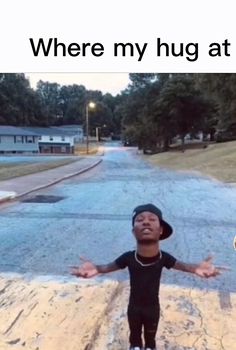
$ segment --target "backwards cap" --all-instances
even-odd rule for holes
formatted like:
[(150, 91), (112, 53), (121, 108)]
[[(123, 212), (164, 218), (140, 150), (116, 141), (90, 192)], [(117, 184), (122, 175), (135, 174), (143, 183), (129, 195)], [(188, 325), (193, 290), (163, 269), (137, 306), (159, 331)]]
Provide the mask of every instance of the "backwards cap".
[(159, 218), (161, 226), (163, 227), (163, 232), (161, 236), (160, 235), (160, 240), (166, 239), (167, 238), (172, 234), (173, 230), (171, 226), (165, 221), (164, 222), (162, 212), (159, 208), (152, 204), (144, 204), (146, 205), (141, 205), (136, 207), (133, 212), (132, 221), (132, 226), (134, 226), (134, 223), (136, 216), (143, 212), (150, 212), (154, 214)]

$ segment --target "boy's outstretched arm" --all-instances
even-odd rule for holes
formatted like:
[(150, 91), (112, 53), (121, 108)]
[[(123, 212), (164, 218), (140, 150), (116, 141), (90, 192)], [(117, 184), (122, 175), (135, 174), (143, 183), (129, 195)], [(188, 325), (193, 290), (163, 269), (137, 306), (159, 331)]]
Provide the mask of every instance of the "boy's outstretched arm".
[(109, 264), (100, 265), (96, 265), (92, 262), (86, 259), (82, 258), (80, 258), (83, 262), (84, 263), (80, 266), (72, 266), (71, 274), (77, 277), (90, 278), (95, 276), (99, 274), (112, 272), (120, 269), (115, 262), (107, 263)]
[(210, 277), (214, 277), (218, 275), (220, 275), (223, 270), (229, 270), (228, 268), (224, 267), (216, 267), (212, 262), (213, 258), (210, 256), (204, 260), (200, 263), (196, 264), (185, 263), (177, 260), (174, 266), (173, 267), (174, 269), (195, 274), (200, 277), (208, 278)]

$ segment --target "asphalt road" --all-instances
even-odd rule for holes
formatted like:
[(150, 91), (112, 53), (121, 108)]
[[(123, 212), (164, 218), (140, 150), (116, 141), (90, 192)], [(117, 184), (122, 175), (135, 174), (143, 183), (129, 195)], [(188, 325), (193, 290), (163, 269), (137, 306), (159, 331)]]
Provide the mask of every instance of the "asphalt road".
[[(162, 243), (162, 249), (168, 251), (179, 259), (188, 262), (197, 262), (213, 252), (216, 264), (231, 267), (230, 271), (215, 279), (205, 280), (176, 271), (164, 271), (162, 282), (204, 289), (216, 289), (227, 293), (236, 291), (236, 276), (235, 267), (236, 252), (233, 247), (233, 240), (236, 233), (236, 188), (193, 174), (179, 173), (151, 167), (137, 155), (135, 149), (120, 147), (116, 142), (106, 147), (102, 163), (93, 170), (23, 198), (21, 202), (12, 203), (5, 207), (0, 208), (0, 273), (18, 273), (48, 276), (68, 276), (68, 266), (78, 264), (80, 254), (98, 263), (109, 262), (127, 250), (135, 249), (135, 242), (131, 232), (131, 217), (133, 208), (137, 205), (152, 202), (163, 210), (164, 218), (173, 226), (175, 231), (172, 237)], [(33, 198), (36, 194), (61, 197), (57, 203), (41, 203), (23, 202), (23, 200)], [(129, 277), (125, 270), (118, 273), (106, 275), (106, 278), (117, 279), (125, 279)]]

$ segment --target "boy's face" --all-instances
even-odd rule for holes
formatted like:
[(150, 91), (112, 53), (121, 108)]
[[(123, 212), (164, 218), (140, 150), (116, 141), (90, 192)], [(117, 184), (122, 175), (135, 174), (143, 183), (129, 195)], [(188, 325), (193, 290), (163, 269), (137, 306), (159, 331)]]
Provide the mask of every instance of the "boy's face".
[(163, 230), (159, 219), (154, 213), (148, 212), (147, 211), (139, 214), (135, 217), (133, 229), (133, 233), (138, 243), (143, 244), (151, 244), (156, 243), (158, 242)]

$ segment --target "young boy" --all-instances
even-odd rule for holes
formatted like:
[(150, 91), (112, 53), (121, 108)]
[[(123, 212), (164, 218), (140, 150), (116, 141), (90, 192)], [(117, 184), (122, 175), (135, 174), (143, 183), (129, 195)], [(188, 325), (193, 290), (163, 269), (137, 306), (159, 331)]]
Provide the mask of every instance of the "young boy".
[(172, 233), (172, 227), (163, 219), (161, 210), (152, 204), (139, 205), (134, 209), (132, 218), (133, 232), (137, 242), (137, 249), (134, 251), (128, 251), (109, 264), (103, 265), (96, 265), (89, 261), (85, 261), (80, 267), (73, 267), (72, 274), (78, 277), (89, 278), (102, 273), (107, 273), (128, 267), (130, 275), (130, 295), (128, 309), (128, 320), (130, 331), (130, 350), (141, 350), (143, 345), (142, 336), (142, 328), (144, 328), (144, 342), (145, 350), (155, 350), (156, 346), (155, 339), (160, 315), (159, 294), (160, 278), (163, 267), (176, 269), (181, 271), (193, 273), (201, 277), (206, 278), (219, 275), (222, 268), (213, 266), (211, 257), (198, 264), (192, 264), (181, 262), (171, 255), (161, 250), (160, 251), (159, 241), (168, 238)]

